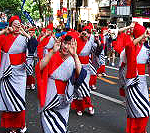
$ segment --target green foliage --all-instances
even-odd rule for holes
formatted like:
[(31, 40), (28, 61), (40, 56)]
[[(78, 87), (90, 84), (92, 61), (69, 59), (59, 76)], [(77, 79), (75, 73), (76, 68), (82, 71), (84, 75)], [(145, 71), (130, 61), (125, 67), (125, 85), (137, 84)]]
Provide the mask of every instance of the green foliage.
[(9, 13), (13, 14), (18, 15), (20, 14), (22, 1), (20, 0), (0, 0), (0, 11), (7, 13), (5, 14), (11, 14)]

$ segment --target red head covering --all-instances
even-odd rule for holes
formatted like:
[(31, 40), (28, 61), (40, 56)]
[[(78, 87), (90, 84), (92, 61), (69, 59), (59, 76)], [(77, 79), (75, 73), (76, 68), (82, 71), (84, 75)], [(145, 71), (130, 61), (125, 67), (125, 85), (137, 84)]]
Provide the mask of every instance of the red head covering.
[(21, 18), (20, 20), (19, 16), (15, 15), (16, 16), (12, 16), (9, 20), (9, 26), (11, 26), (12, 22), (15, 20), (19, 20), (19, 22), (21, 22)]
[(144, 26), (141, 25), (137, 22), (136, 22), (134, 27), (133, 34), (135, 38), (137, 38), (143, 34), (144, 34), (145, 30), (146, 30)]
[(92, 30), (90, 26), (84, 26), (83, 29), (83, 31), (88, 30), (89, 30), (90, 33), (91, 31)]
[(91, 29), (93, 29), (93, 27), (92, 23), (90, 23), (87, 25), (91, 27)]
[(35, 28), (30, 28), (29, 31), (35, 31)]
[(53, 23), (51, 23), (45, 28), (47, 29), (51, 29), (49, 30), (53, 31)]
[(45, 32), (46, 32), (46, 28), (42, 28), (42, 31)]
[(101, 30), (102, 35), (103, 34), (104, 30), (108, 30), (108, 28), (106, 27), (102, 27)]

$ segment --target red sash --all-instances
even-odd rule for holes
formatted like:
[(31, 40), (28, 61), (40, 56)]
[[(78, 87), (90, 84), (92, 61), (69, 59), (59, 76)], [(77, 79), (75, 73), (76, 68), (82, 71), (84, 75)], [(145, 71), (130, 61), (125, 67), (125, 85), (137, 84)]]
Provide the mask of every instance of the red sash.
[(135, 78), (137, 75), (137, 61), (136, 56), (137, 58), (136, 54), (136, 50), (135, 45), (134, 45), (132, 40), (129, 38), (131, 37), (127, 37), (126, 40), (126, 46), (125, 47), (127, 59), (127, 71), (126, 78)]
[(48, 76), (50, 76), (63, 62), (62, 58), (61, 57), (59, 52), (56, 53), (56, 54), (52, 56), (48, 64), (43, 70), (44, 71), (40, 71), (39, 65), (40, 63), (39, 61), (35, 67), (36, 76), (37, 80), (38, 96), (40, 102), (40, 106), (43, 107), (45, 104), (47, 88), (47, 84)]
[(6, 54), (8, 52), (10, 48), (13, 44), (15, 40), (18, 36), (19, 35), (15, 36), (11, 35), (13, 34), (8, 34), (5, 38), (5, 42), (3, 43), (5, 43), (2, 47), (3, 50)]
[(24, 53), (20, 53), (22, 54), (11, 54), (9, 55), (10, 59), (10, 63), (13, 65), (18, 65), (24, 63), (26, 60), (26, 54)]
[(146, 67), (145, 69), (146, 65), (147, 64), (137, 64), (138, 74), (141, 75), (145, 75), (145, 73)]
[(49, 40), (51, 37), (52, 36), (48, 37), (47, 37), (43, 39), (40, 43), (37, 48), (37, 52), (39, 59), (42, 59), (43, 57), (43, 53), (44, 55), (43, 50), (44, 52), (44, 47), (48, 44)]
[(84, 42), (81, 38), (77, 38), (77, 54), (79, 55), (86, 44), (86, 42)]

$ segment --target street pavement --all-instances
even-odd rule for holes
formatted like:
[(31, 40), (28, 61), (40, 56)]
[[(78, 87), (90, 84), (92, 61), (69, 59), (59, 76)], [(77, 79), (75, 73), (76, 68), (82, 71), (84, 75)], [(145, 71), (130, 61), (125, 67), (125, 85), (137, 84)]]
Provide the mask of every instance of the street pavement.
[[(99, 77), (97, 80), (97, 90), (93, 91), (91, 95), (92, 103), (95, 109), (95, 114), (92, 116), (89, 114), (87, 109), (83, 114), (83, 116), (77, 116), (76, 112), (74, 110), (70, 110), (70, 115), (68, 125), (68, 133), (125, 133), (126, 123), (126, 115), (124, 103), (124, 99), (123, 98), (119, 96), (117, 82), (118, 82), (117, 75), (118, 70), (111, 68), (108, 66), (106, 66), (106, 72), (108, 75), (108, 77)], [(27, 90), (26, 97), (26, 103), (27, 101), (26, 110), (26, 121), (27, 129), (28, 127), (27, 133), (42, 133), (40, 122), (40, 116), (38, 112), (38, 108), (37, 91), (35, 90)], [(149, 131), (150, 133), (150, 121), (147, 128), (148, 133)], [(0, 133), (4, 133), (4, 129), (0, 127)], [(150, 79), (147, 79), (148, 83), (148, 87)]]

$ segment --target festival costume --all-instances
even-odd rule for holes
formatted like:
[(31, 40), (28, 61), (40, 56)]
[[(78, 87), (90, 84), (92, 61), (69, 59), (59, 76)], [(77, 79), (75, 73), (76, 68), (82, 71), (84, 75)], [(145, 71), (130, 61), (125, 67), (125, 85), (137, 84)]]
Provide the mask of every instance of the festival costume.
[(40, 43), (37, 48), (37, 54), (40, 60), (46, 55), (44, 54), (48, 54), (48, 52), (53, 48), (54, 42), (55, 42), (53, 37), (52, 36), (48, 36), (44, 38)]
[(97, 70), (97, 74), (100, 74), (105, 73), (105, 50), (106, 40), (106, 36), (103, 35), (104, 30), (107, 30), (106, 26), (105, 28), (104, 26), (101, 30), (100, 39), (101, 37), (101, 44), (103, 47), (103, 48), (100, 54), (99, 55), (99, 60), (98, 58), (99, 62), (98, 60), (99, 64), (99, 68)]
[(58, 51), (57, 53), (52, 56), (47, 66), (41, 71), (40, 72), (39, 66), (39, 62), (36, 67), (36, 71), (38, 90), (38, 97), (40, 101), (41, 120), (44, 133), (65, 133), (67, 130), (67, 124), (69, 116), (69, 112), (70, 108), (69, 106), (71, 102), (76, 89), (83, 84), (84, 78), (86, 77), (87, 71), (82, 68), (79, 76), (78, 79), (75, 79), (75, 64), (74, 60), (72, 56), (69, 56), (67, 59), (63, 60)]
[[(79, 57), (81, 63), (83, 67), (83, 68), (87, 70), (87, 75), (84, 81), (84, 85), (83, 83), (82, 86), (79, 87), (79, 91), (77, 96), (76, 96), (71, 104), (71, 108), (77, 111), (77, 112), (81, 111), (81, 112), (85, 110), (85, 108), (90, 108), (91, 106), (93, 110), (93, 105), (91, 104), (90, 91), (91, 91), (89, 85), (90, 76), (91, 72), (89, 61), (89, 55), (91, 51), (91, 49), (93, 45), (94, 44), (90, 41), (88, 41), (84, 42), (81, 38), (78, 38), (77, 41), (77, 53)], [(86, 91), (82, 91), (83, 87)]]
[(89, 85), (91, 89), (96, 89), (97, 77), (97, 65), (95, 64), (99, 64), (97, 62), (97, 56), (95, 55), (98, 44), (94, 42), (94, 36), (95, 35), (91, 34), (89, 42), (90, 40), (93, 45), (91, 49), (91, 53), (89, 57), (89, 62), (91, 71), (90, 69), (91, 73), (90, 74), (90, 78)]
[[(148, 91), (147, 86), (145, 72), (145, 65), (149, 57), (149, 50), (147, 49), (143, 46), (139, 47), (138, 44), (136, 47), (133, 43), (129, 36), (126, 36), (126, 41), (124, 42), (125, 46), (125, 50), (127, 61), (127, 69), (126, 78), (125, 95), (126, 103), (127, 121), (127, 125), (126, 132), (129, 133), (146, 133), (146, 128), (148, 121), (149, 117), (150, 107), (148, 95)], [(143, 34), (145, 31), (145, 29), (141, 26), (138, 24), (136, 24), (134, 28), (134, 33), (136, 38)]]
[(26, 72), (31, 73), (33, 72), (32, 66), (33, 56), (31, 55), (27, 55), (31, 57), (27, 61), (26, 58), (26, 52), (28, 47), (29, 49), (28, 43), (28, 39), (25, 37), (21, 35), (14, 36), (11, 34), (9, 34), (3, 38), (3, 43), (1, 48), (3, 53), (2, 55), (2, 59), (0, 69), (0, 110), (2, 111), (1, 126), (7, 128), (21, 128), (25, 127), (25, 97), (26, 83), (26, 79), (27, 77)]

